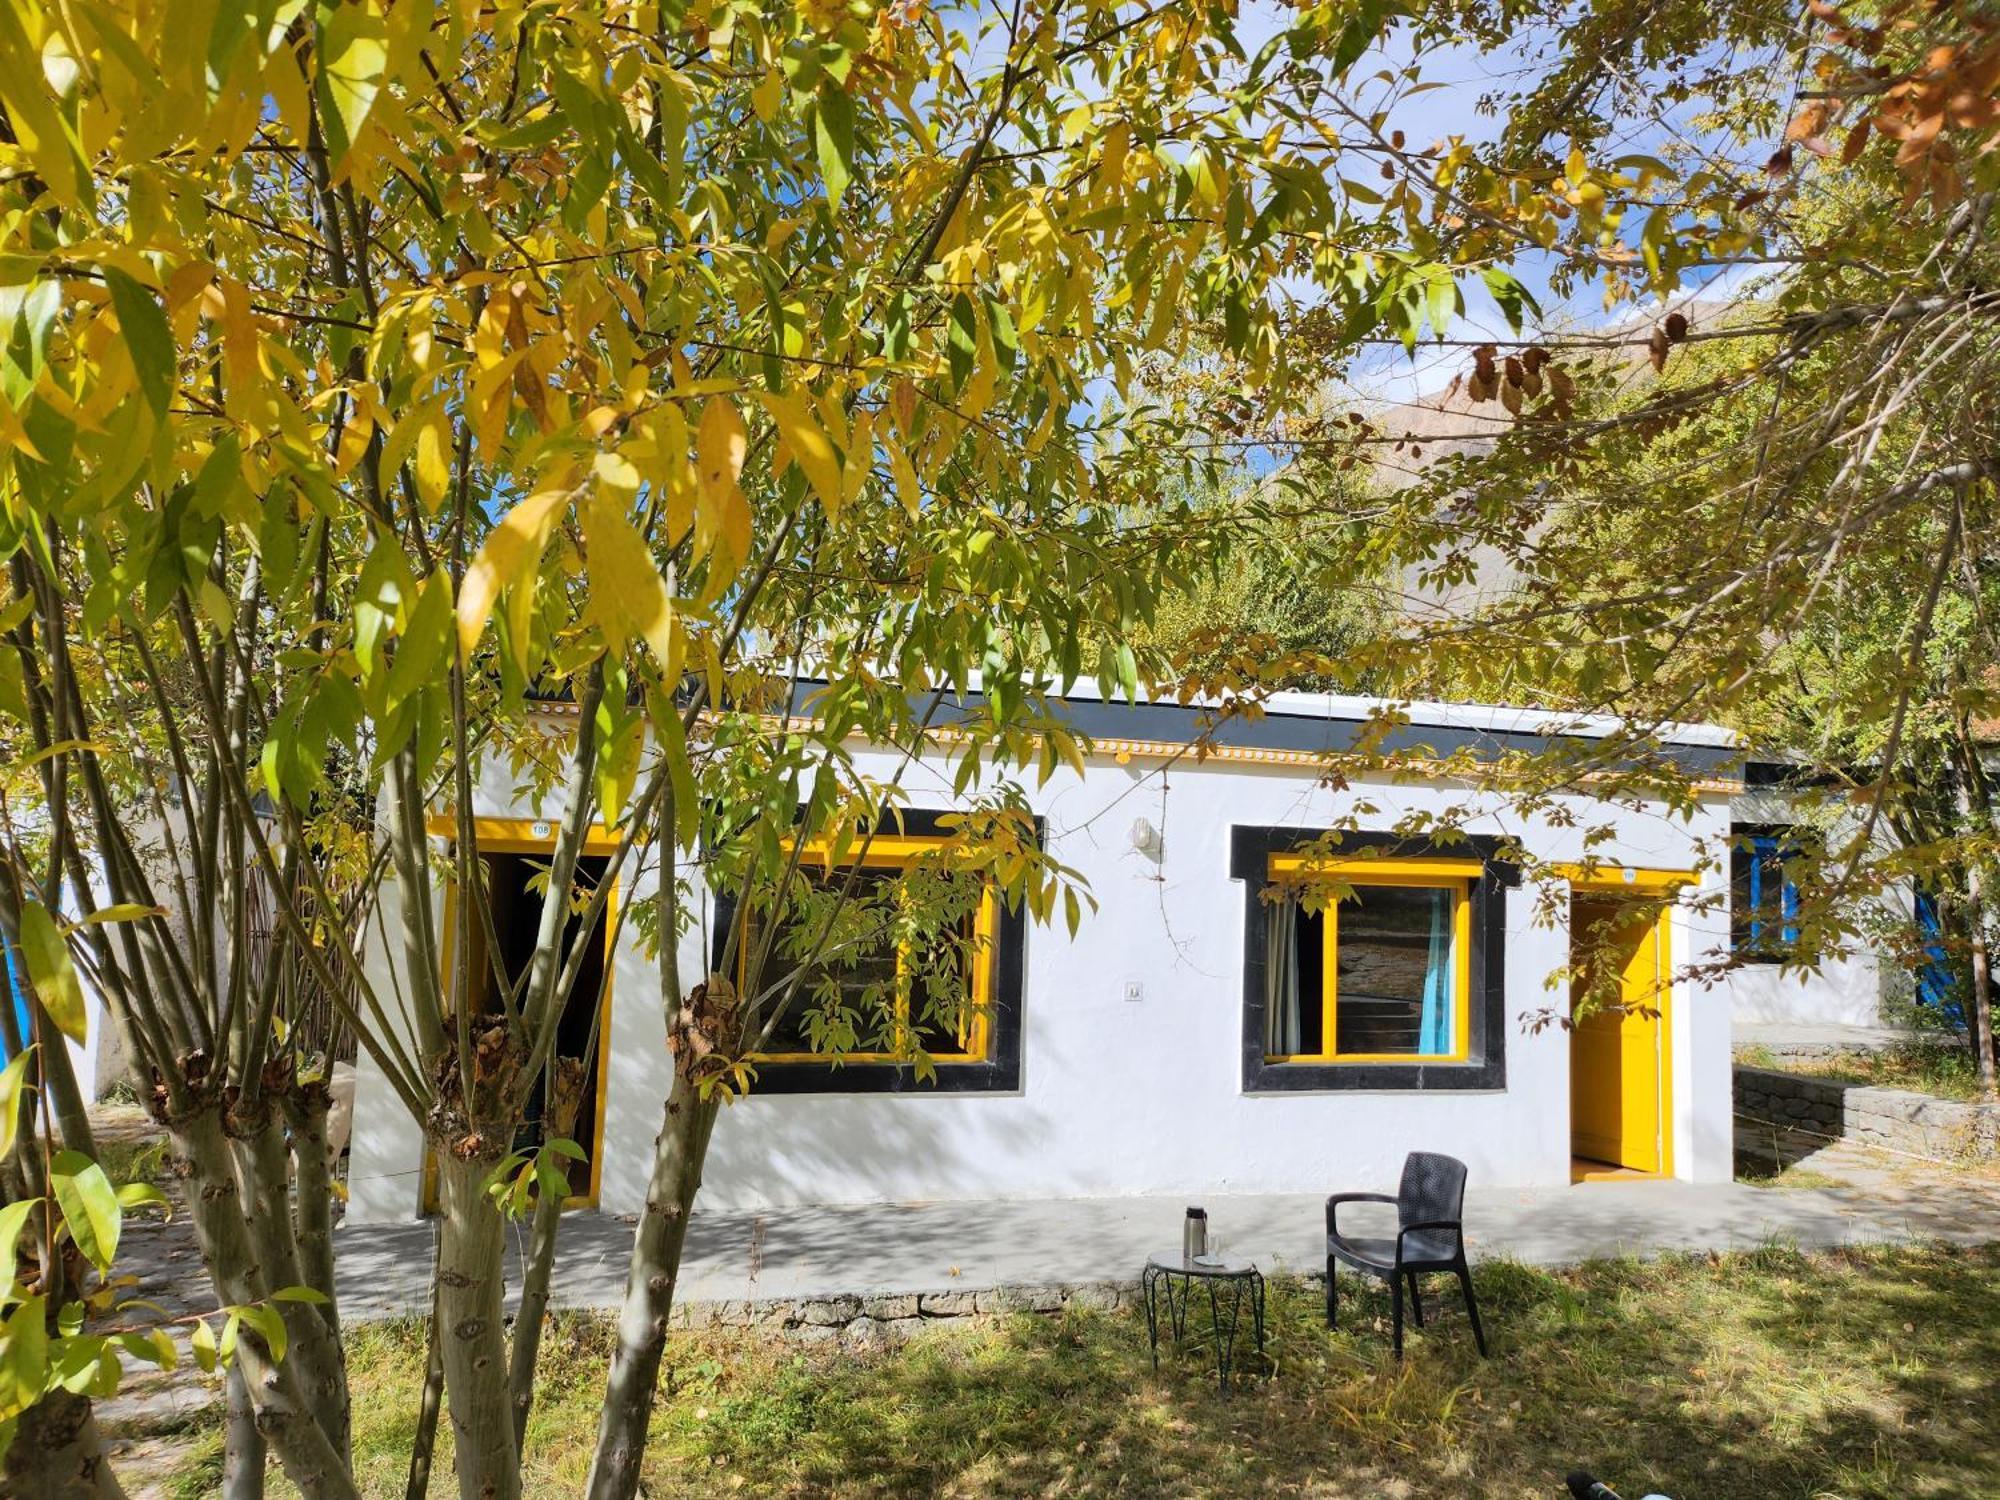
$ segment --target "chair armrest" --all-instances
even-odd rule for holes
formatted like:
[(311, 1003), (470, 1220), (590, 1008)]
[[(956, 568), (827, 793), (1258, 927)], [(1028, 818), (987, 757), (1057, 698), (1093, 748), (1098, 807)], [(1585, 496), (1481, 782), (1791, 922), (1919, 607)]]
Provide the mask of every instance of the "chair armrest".
[(1357, 1202), (1369, 1202), (1395, 1204), (1398, 1200), (1390, 1195), (1373, 1192), (1350, 1192), (1331, 1195), (1326, 1202), (1326, 1213), (1327, 1231), (1329, 1235), (1337, 1234), (1336, 1215), (1338, 1204)]
[(1463, 1248), (1462, 1220), (1423, 1221), (1400, 1226), (1397, 1236), (1397, 1263), (1402, 1263), (1405, 1237), (1413, 1233), (1424, 1232), (1449, 1231), (1458, 1241), (1458, 1247), (1461, 1253)]

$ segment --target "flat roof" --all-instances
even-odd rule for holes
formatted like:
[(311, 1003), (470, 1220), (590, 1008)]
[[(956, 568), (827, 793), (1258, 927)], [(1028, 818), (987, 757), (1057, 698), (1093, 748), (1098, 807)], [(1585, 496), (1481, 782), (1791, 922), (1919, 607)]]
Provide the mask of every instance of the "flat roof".
[[(1079, 679), (1065, 690), (1044, 692), (1050, 715), (1088, 740), (1145, 745), (1183, 746), (1201, 743), (1218, 750), (1267, 751), (1285, 759), (1353, 754), (1364, 742), (1383, 753), (1445, 758), (1467, 751), (1481, 761), (1567, 748), (1583, 759), (1597, 756), (1596, 742), (1630, 735), (1605, 762), (1607, 769), (1631, 769), (1645, 762), (1662, 762), (1687, 772), (1736, 778), (1746, 759), (1736, 735), (1717, 725), (1676, 723), (1642, 731), (1615, 717), (1493, 705), (1383, 699), (1348, 695), (1286, 691), (1238, 707), (1215, 699), (1126, 701), (1103, 691), (1093, 679)], [(985, 698), (975, 685), (962, 694), (943, 688), (933, 722), (943, 727), (981, 714)], [(792, 711), (809, 717), (828, 684), (824, 678), (797, 682)]]

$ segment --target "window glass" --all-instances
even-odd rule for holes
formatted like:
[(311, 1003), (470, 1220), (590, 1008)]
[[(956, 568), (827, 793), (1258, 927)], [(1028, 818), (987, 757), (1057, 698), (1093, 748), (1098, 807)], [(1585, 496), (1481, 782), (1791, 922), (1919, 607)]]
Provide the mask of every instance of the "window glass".
[(1801, 849), (1790, 829), (1764, 828), (1739, 833), (1732, 851), (1732, 891), (1731, 914), (1732, 947), (1736, 953), (1756, 959), (1778, 961), (1791, 954), (1798, 941), (1799, 892), (1791, 868), (1801, 857)]
[(1452, 892), (1436, 887), (1361, 887), (1338, 907), (1334, 1052), (1338, 1054), (1443, 1054), (1455, 1049), (1452, 971)]
[[(984, 1056), (976, 999), (981, 962), (979, 915), (988, 894), (978, 876), (864, 867), (849, 886), (846, 872), (799, 874), (808, 887), (787, 915), (757, 988), (782, 998), (783, 1010), (758, 1056), (798, 1058), (834, 1051), (867, 1060), (903, 1053), (914, 1045), (938, 1060), (972, 1061)], [(788, 993), (781, 986), (794, 975), (798, 982)]]
[(1272, 1060), (1321, 1060), (1340, 1057), (1449, 1057), (1461, 1053), (1466, 980), (1459, 948), (1465, 891), (1461, 885), (1355, 884), (1351, 894), (1325, 910), (1308, 910), (1293, 892), (1269, 907), (1265, 971), (1265, 1056)]

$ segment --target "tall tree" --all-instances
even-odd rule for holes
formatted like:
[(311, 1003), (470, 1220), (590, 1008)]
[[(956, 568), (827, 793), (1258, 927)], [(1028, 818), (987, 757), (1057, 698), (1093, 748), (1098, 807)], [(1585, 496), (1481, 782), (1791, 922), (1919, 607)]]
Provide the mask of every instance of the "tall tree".
[[(1088, 671), (1128, 693), (1177, 677), (1150, 629), (1162, 594), (1226, 572), (1236, 543), (1314, 513), (1310, 500), (1272, 486), (1197, 511), (1184, 497), (1261, 441), (1329, 441), (1314, 391), (1364, 339), (1444, 335), (1475, 278), (1517, 313), (1529, 300), (1505, 263), (1533, 249), (1623, 294), (1761, 243), (1702, 174), (1599, 160), (1593, 136), (1556, 177), (1503, 149), (1405, 143), (1349, 76), (1389, 22), (1388, 6), (1315, 3), (1252, 24), (1228, 4), (1026, 3), (972, 11), (910, 3), (292, 4), (182, 11), (34, 0), (2, 13), (0, 484), (17, 648), (0, 708), (41, 777), (62, 858), (21, 907), (67, 892), (97, 916), (69, 937), (131, 1035), (146, 1085), (197, 1178), (209, 1272), (226, 1303), (268, 1299), (293, 1266), (320, 1277), (321, 1188), (257, 1106), (311, 1082), (299, 1048), (270, 1045), (301, 968), (422, 1127), (439, 1176), (438, 1358), (463, 1496), (520, 1492), (519, 1369), (510, 1378), (497, 1183), (592, 947), (629, 920), (653, 942), (674, 1065), (607, 1387), (591, 1493), (635, 1492), (687, 1219), (722, 1099), (753, 1083), (753, 1053), (801, 984), (764, 941), (740, 977), (682, 973), (678, 940), (700, 881), (736, 892), (738, 913), (804, 914), (805, 960), (855, 951), (872, 922), (944, 923), (972, 877), (1076, 922), (1083, 897), (1035, 845), (1015, 784), (1076, 756), (1047, 698)], [(288, 1340), (245, 1334), (240, 1401), (302, 1492), (350, 1495), (337, 1322), (286, 1303)], [(487, 909), (473, 831), (482, 776), (520, 775), (558, 828), (535, 958), (525, 973), (473, 973)], [(856, 768), (859, 739), (948, 766), (970, 812), (937, 862), (879, 900), (844, 874), (905, 798), (898, 778)], [(284, 944), (260, 969), (235, 914), (253, 877), (269, 891)], [(1418, 36), (1500, 45), (1521, 19), (1426, 12)], [(320, 829), (373, 816), (351, 885), (335, 882)], [(819, 997), (817, 1036), (835, 1053), (884, 1024)], [(387, 930), (394, 985), (363, 963), (361, 910)], [(978, 675), (985, 708), (968, 719), (944, 701)], [(262, 1473), (247, 1442), (230, 1488), (254, 1494)], [(609, 852), (594, 887), (577, 881), (586, 839)], [(791, 685), (811, 673), (830, 683), (802, 715)], [(1406, 503), (1393, 519), (1420, 542), (1431, 520)], [(554, 733), (530, 695), (574, 706)], [(611, 904), (621, 878), (652, 899)]]

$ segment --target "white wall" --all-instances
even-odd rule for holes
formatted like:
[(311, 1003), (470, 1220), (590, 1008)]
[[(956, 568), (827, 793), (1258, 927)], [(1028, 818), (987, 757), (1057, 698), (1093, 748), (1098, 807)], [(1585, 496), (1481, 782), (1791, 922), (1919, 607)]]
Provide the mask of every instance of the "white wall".
[[(1724, 984), (1733, 1020), (1749, 1024), (1832, 1025), (1880, 1026), (1885, 974), (1874, 950), (1863, 940), (1856, 940), (1843, 951), (1828, 955), (1815, 970), (1803, 970), (1772, 963), (1748, 964), (1731, 972)], [(1733, 818), (1737, 825), (1788, 824), (1803, 816), (1795, 799), (1782, 790), (1762, 788), (1743, 791), (1734, 801)], [(1884, 923), (1893, 918), (1887, 909), (1871, 914)], [(1853, 834), (1853, 823), (1834, 832)], [(1907, 898), (1900, 909), (1908, 917)], [(1885, 832), (1879, 840), (1886, 846), (1889, 837)]]
[[(1431, 1148), (1463, 1157), (1479, 1184), (1564, 1183), (1570, 1175), (1568, 1033), (1526, 1024), (1562, 999), (1544, 983), (1567, 959), (1564, 903), (1540, 926), (1536, 890), (1525, 886), (1506, 895), (1507, 1082), (1504, 1091), (1244, 1094), (1241, 1089), (1244, 886), (1227, 875), (1233, 824), (1326, 828), (1368, 803), (1364, 826), (1388, 826), (1408, 811), (1460, 807), (1472, 798), (1462, 787), (1371, 782), (1340, 793), (1320, 786), (1312, 769), (1217, 762), (1173, 766), (1093, 759), (1085, 779), (1066, 772), (1029, 797), (1046, 822), (1053, 855), (1083, 873), (1100, 905), (1072, 941), (1064, 927), (1031, 925), (1026, 942), (1022, 1084), (1015, 1094), (756, 1095), (725, 1110), (714, 1135), (701, 1202), (707, 1207), (1056, 1196), (1309, 1191), (1392, 1185), (1406, 1151)], [(655, 966), (628, 946), (615, 961), (602, 1209), (638, 1212), (668, 1075)], [(1731, 1163), (1728, 999), (1719, 992), (1679, 982), (1672, 1010), (1675, 1170), (1683, 1178), (1727, 1180)], [(1611, 824), (1615, 836), (1590, 848), (1605, 863), (1677, 869), (1693, 865), (1696, 839), (1726, 837), (1727, 799), (1715, 796), (1688, 821), (1576, 799), (1576, 827), (1522, 821), (1490, 800), (1469, 832), (1517, 834), (1548, 859), (1581, 858), (1585, 826)], [(363, 1059), (349, 1219), (405, 1218), (416, 1211), (420, 1137)], [(1675, 964), (1711, 961), (1727, 938), (1726, 901), (1682, 903), (1673, 920)], [(905, 773), (911, 807), (948, 807), (948, 783), (931, 767)], [(1163, 832), (1158, 863), (1129, 847), (1128, 829), (1142, 815)], [(683, 944), (685, 973), (705, 971), (706, 924)], [(492, 784), (485, 793), (492, 815), (530, 816)], [(862, 772), (892, 775), (890, 757), (861, 753)], [(1711, 872), (1703, 887), (1711, 901), (1725, 877)], [(1123, 998), (1135, 979), (1144, 999)]]

